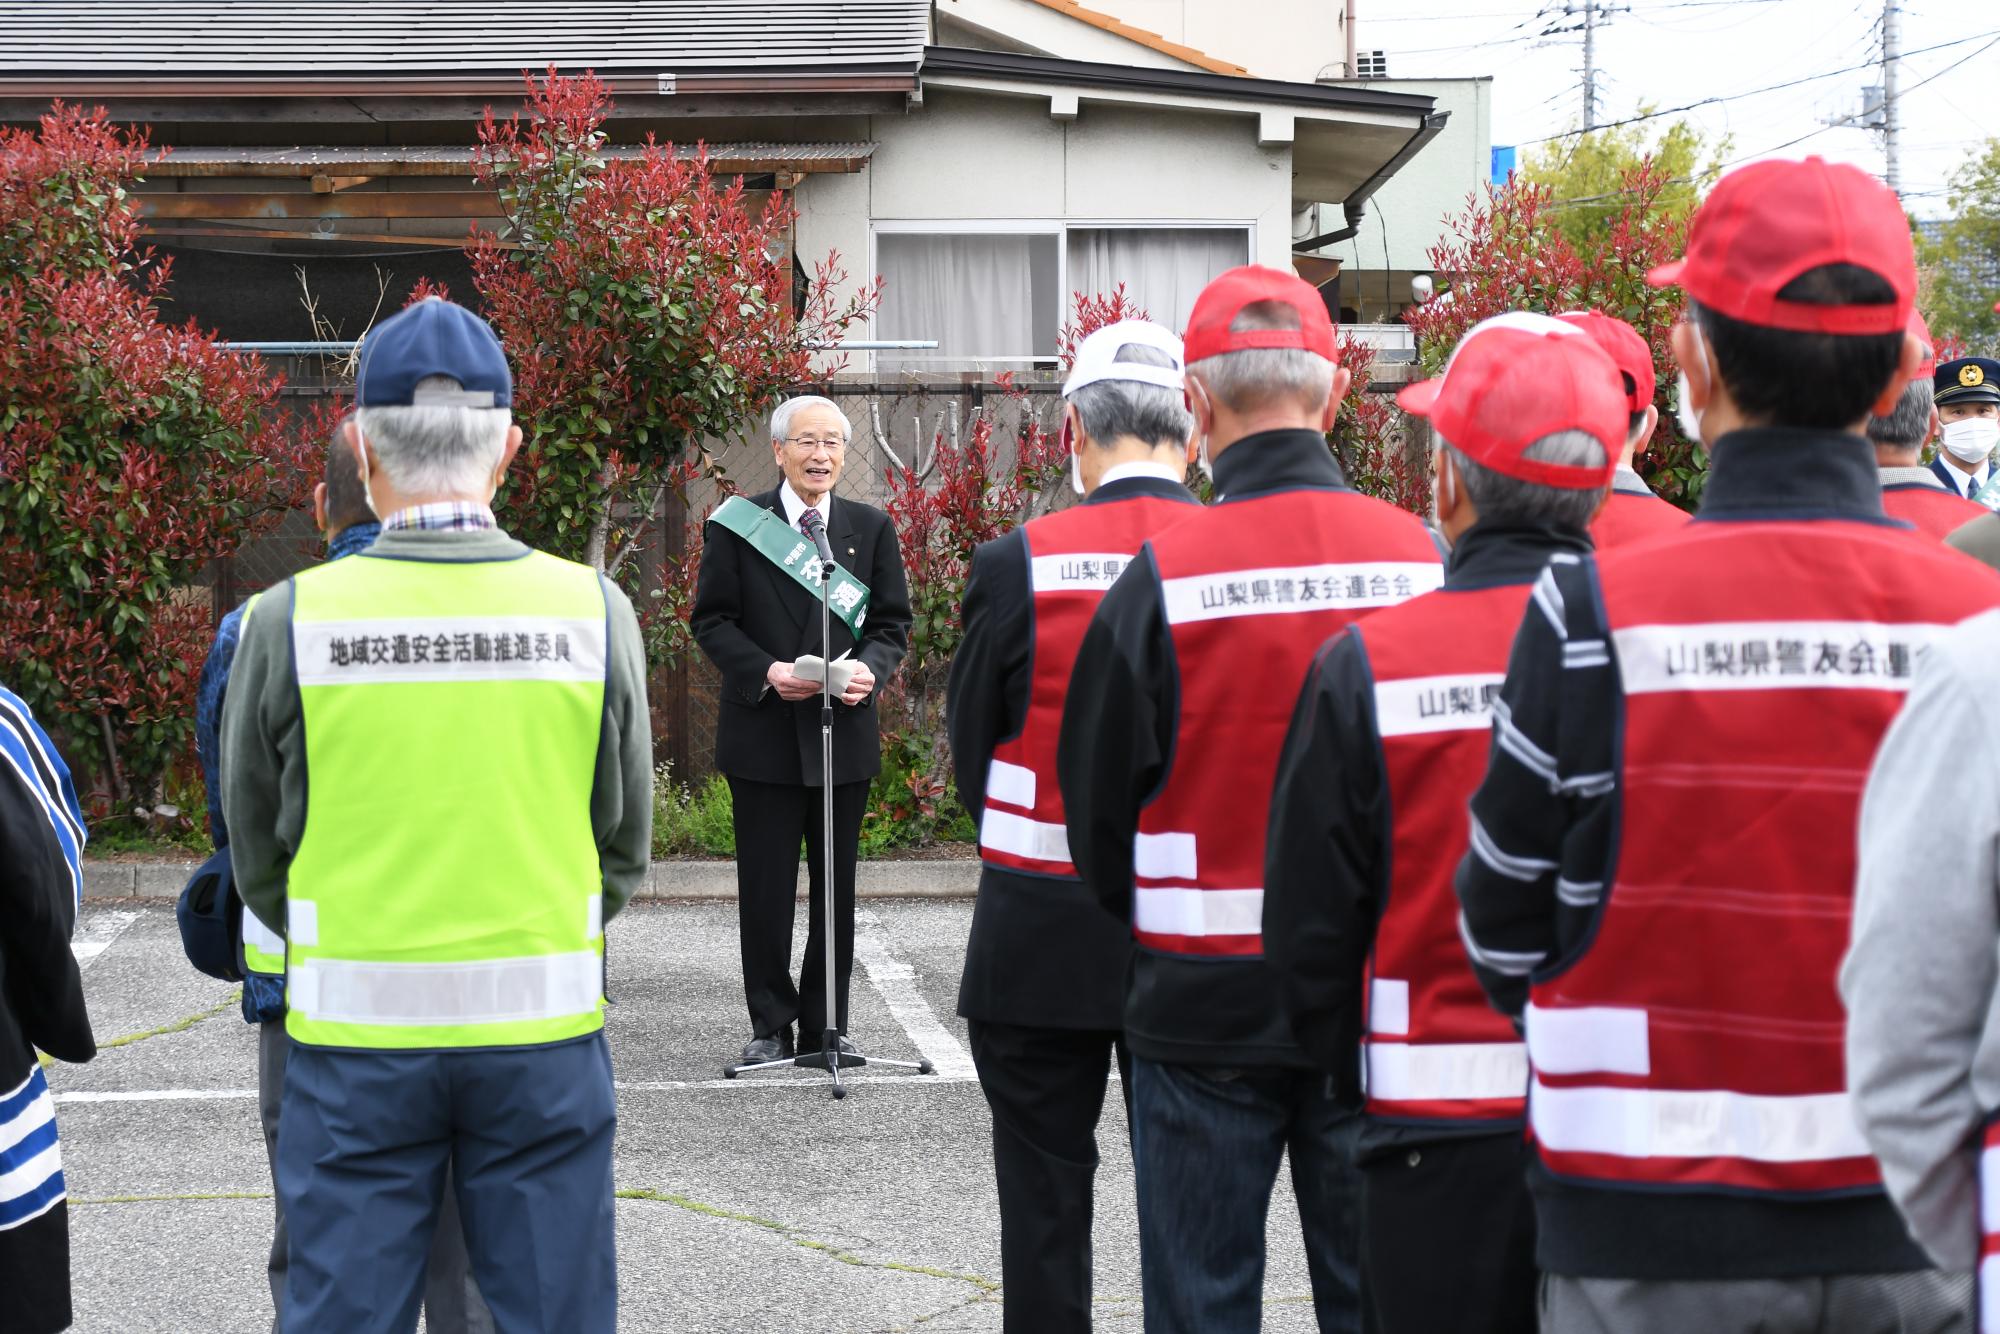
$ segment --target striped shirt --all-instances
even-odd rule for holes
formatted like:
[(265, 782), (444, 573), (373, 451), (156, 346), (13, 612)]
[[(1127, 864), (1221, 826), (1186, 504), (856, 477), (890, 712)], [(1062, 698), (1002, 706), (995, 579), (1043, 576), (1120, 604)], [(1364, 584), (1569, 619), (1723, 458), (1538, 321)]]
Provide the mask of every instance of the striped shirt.
[(382, 521), (382, 530), (389, 531), (410, 529), (433, 530), (497, 530), (498, 524), (492, 510), (488, 505), (462, 501), (446, 501), (415, 505), (392, 513)]
[[(58, 922), (73, 922), (82, 898), (81, 856), (87, 837), (78, 800), (66, 765), (23, 701), (0, 688), (0, 753), (11, 789), (0, 789), (0, 801), (25, 802), (31, 826), (43, 820), (59, 854), (60, 873), (51, 888), (68, 901), (57, 914)], [(41, 1066), (31, 1061), (26, 1071), (0, 1070), (0, 1233), (16, 1228), (54, 1209), (66, 1196), (51, 1096)], [(6, 867), (6, 876), (31, 893), (40, 888), (23, 868)], [(24, 979), (9, 975), (10, 986), (35, 984), (31, 972)], [(74, 961), (64, 952), (63, 963), (73, 969)]]

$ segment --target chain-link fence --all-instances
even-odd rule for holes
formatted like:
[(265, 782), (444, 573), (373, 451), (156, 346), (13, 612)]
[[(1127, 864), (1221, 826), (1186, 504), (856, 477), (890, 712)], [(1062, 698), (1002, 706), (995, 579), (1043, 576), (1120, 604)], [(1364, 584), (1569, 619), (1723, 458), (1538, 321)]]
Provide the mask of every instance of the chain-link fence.
[[(1030, 422), (1052, 433), (1060, 423), (1059, 386), (1050, 380), (1002, 388), (991, 383), (952, 380), (886, 382), (843, 380), (813, 388), (838, 402), (853, 426), (840, 486), (841, 495), (880, 507), (888, 500), (890, 471), (907, 467), (926, 477), (935, 465), (940, 443), (954, 446), (969, 441), (982, 417), (991, 423), (992, 473), (1011, 474), (1017, 445)], [(711, 772), (719, 705), (719, 677), (704, 657), (693, 651), (677, 662), (654, 664), (650, 690), (657, 753), (683, 781), (697, 782)], [(320, 560), (323, 546), (307, 512), (288, 514), (276, 529), (216, 565), (211, 578), (213, 604), (217, 618), (248, 596)], [(686, 496), (671, 496), (638, 548), (637, 586), (644, 598), (663, 588), (688, 557), (701, 518), (723, 497), (724, 482), (706, 475), (688, 486)], [(778, 476), (767, 429), (761, 421), (710, 447), (729, 489), (754, 494), (776, 485)], [(276, 361), (287, 374), (287, 405), (303, 423), (314, 398), (345, 396), (341, 368), (316, 357)], [(1041, 502), (1051, 508), (1069, 502), (1069, 489), (1060, 485)], [(1406, 447), (1421, 448), (1420, 432)]]

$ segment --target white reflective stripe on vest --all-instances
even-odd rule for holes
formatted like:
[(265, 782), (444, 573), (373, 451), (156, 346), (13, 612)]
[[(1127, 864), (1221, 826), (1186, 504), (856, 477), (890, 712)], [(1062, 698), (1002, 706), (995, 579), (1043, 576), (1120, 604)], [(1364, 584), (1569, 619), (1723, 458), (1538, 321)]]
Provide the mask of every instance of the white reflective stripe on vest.
[(1261, 913), (1264, 895), (1263, 888), (1211, 890), (1138, 886), (1134, 892), (1134, 925), (1140, 931), (1152, 934), (1190, 936), (1258, 935), (1261, 930)]
[(1405, 980), (1376, 978), (1370, 980), (1367, 1019), (1369, 1033), (1393, 1036), (1407, 1036), (1409, 1031), (1409, 983)]
[(291, 1008), (314, 1021), (397, 1026), (439, 1026), (551, 1019), (593, 1012), (601, 1000), (601, 962), (595, 950), (560, 955), (454, 963), (368, 962), (320, 958), (293, 964), (287, 997)]
[(1378, 682), (1373, 689), (1379, 735), (1385, 737), (1465, 730), (1483, 730), (1491, 726), (1493, 702), (1504, 678), (1503, 673), (1431, 676)]
[(1037, 593), (1089, 590), (1100, 592), (1109, 588), (1132, 560), (1132, 555), (1110, 551), (1106, 553), (1075, 553), (1033, 556), (1031, 563), (1031, 589)]
[(1724, 1091), (1693, 1091), (1594, 1087), (1552, 1087), (1536, 1079), (1530, 1096), (1530, 1118), (1536, 1140), (1549, 1150), (1627, 1157), (1708, 1158), (1787, 1163), (1828, 1161), (1869, 1156), (1870, 1150), (1856, 1123), (1847, 1094), (1755, 1095)]
[(1648, 1016), (1644, 1009), (1623, 1007), (1544, 1008), (1531, 1004), (1527, 1007), (1524, 1026), (1527, 1047), (1536, 1069), (1543, 1073), (1564, 1075), (1598, 1073), (1644, 1076), (1651, 1073)]
[(604, 620), (527, 616), (458, 617), (441, 616), (337, 621), (295, 620), (293, 624), (295, 667), (300, 687), (364, 684), (522, 680), (599, 683), (606, 678), (606, 630)]
[(245, 906), (241, 910), (241, 932), (243, 941), (248, 947), (270, 956), (283, 957), (286, 952), (285, 938), (270, 929)]
[(1813, 620), (1634, 625), (1612, 632), (1626, 695), (1666, 692), (1795, 689), (1840, 689), (1907, 690), (1917, 653), (1948, 627), (1927, 623), (1887, 624), (1874, 622)]
[(1413, 1044), (1370, 1040), (1366, 1046), (1366, 1092), (1370, 1098), (1394, 1101), (1429, 1101), (1521, 1098), (1528, 1086), (1528, 1060), (1523, 1043)]
[(1392, 605), (1442, 586), (1443, 566), (1436, 562), (1358, 562), (1234, 570), (1166, 579), (1162, 587), (1164, 605), (1170, 625), (1252, 615), (1306, 613)]
[(1058, 824), (1034, 820), (1008, 812), (989, 808), (983, 814), (980, 824), (980, 846), (985, 849), (1040, 861), (1068, 863), (1070, 859), (1065, 826)]
[(2000, 1255), (1982, 1257), (1977, 1272), (1979, 1334), (2000, 1334)]
[(1987, 1235), (2000, 1235), (2000, 1148), (1983, 1148), (1980, 1156), (1978, 1181), (1980, 1202), (1981, 1232)]
[(989, 761), (986, 794), (989, 800), (1026, 809), (1032, 809), (1037, 795), (1037, 776), (1033, 769), (998, 759)]
[(1136, 833), (1134, 843), (1134, 875), (1144, 879), (1195, 879), (1197, 871), (1197, 851), (1196, 836), (1189, 832)]

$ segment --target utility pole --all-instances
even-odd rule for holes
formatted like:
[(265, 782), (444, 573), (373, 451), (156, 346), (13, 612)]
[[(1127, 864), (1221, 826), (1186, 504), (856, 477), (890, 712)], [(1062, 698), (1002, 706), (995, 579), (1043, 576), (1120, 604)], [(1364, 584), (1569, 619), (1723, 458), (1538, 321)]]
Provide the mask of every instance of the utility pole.
[[(1596, 127), (1596, 104), (1595, 22), (1597, 11), (1597, 0), (1583, 0), (1583, 130), (1587, 133)], [(1896, 0), (1887, 0), (1892, 9)]]
[(1882, 123), (1885, 151), (1885, 180), (1889, 188), (1900, 198), (1901, 194), (1899, 141), (1900, 115), (1898, 100), (1898, 66), (1901, 42), (1899, 0), (1885, 0), (1882, 22), (1882, 80), (1883, 112)]

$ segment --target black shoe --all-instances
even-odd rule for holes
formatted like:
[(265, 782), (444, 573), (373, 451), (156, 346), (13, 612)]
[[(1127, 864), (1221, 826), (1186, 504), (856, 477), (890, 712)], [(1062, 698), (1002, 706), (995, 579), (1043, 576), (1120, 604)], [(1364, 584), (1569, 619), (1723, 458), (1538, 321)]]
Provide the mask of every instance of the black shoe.
[[(799, 1042), (799, 1054), (805, 1055), (819, 1052), (823, 1046), (823, 1035), (817, 1032), (809, 1034), (802, 1031)], [(836, 1040), (837, 1050), (843, 1055), (860, 1055), (859, 1048), (845, 1035), (839, 1035)]]
[(755, 1037), (742, 1051), (742, 1064), (749, 1065), (791, 1059), (794, 1053), (791, 1030), (789, 1025), (773, 1036)]

